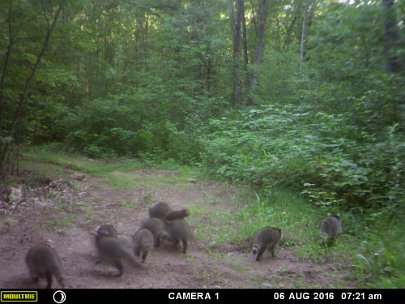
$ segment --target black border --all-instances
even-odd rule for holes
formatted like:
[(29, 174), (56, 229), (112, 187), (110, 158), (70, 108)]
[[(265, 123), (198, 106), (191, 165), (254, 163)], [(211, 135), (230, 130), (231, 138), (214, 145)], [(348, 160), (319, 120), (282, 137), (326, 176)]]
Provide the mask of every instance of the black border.
[[(78, 303), (134, 303), (149, 304), (156, 303), (194, 303), (199, 302), (222, 303), (252, 303), (256, 302), (263, 303), (332, 303), (402, 303), (405, 298), (405, 289), (166, 289), (61, 289), (66, 295), (66, 300), (63, 302), (67, 304)], [(58, 289), (52, 290), (38, 290), (38, 303), (55, 303), (53, 299), (53, 295)], [(13, 289), (5, 289), (0, 291), (13, 291)], [(60, 294), (55, 298), (60, 300)], [(374, 295), (381, 295), (381, 299), (377, 296)]]

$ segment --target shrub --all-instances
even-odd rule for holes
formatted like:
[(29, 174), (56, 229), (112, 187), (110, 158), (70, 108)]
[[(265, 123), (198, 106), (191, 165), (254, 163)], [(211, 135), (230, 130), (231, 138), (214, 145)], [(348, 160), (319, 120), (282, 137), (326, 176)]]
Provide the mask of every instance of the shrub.
[(313, 203), (321, 205), (339, 205), (350, 208), (388, 207), (394, 212), (398, 208), (402, 208), (405, 195), (405, 146), (403, 137), (398, 133), (395, 126), (391, 127), (379, 138), (364, 131), (360, 132), (342, 115), (331, 115), (314, 109), (309, 106), (276, 106), (272, 105), (245, 112), (233, 113), (234, 119), (224, 118), (210, 121), (210, 134), (201, 138), (203, 150), (202, 159), (211, 172), (232, 180), (244, 182), (258, 186), (271, 187), (287, 186), (301, 190)]

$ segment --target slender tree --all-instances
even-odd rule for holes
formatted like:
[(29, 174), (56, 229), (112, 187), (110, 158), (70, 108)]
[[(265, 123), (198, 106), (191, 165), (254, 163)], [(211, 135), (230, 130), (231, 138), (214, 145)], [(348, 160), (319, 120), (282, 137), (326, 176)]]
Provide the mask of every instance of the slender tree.
[[(285, 44), (288, 45), (291, 43), (293, 30), (295, 26), (295, 24), (299, 18), (300, 13), (299, 6), (299, 5), (295, 4), (297, 5), (292, 5), (291, 10), (291, 21), (289, 25), (287, 26), (286, 27)], [(296, 3), (298, 3), (298, 1), (293, 2)]]
[(394, 5), (395, 0), (382, 0), (383, 13), (384, 19), (384, 48), (386, 60), (386, 71), (389, 73), (396, 73), (401, 71), (402, 69), (399, 57), (395, 52), (399, 44), (399, 36)]
[(12, 32), (12, 0), (10, 0), (9, 3), (9, 7), (7, 20), (8, 28), (8, 41), (6, 53), (5, 52), (4, 59), (3, 68), (1, 73), (0, 84), (0, 118), (1, 120), (3, 110), (4, 85), (5, 77), (8, 66), (10, 56), (14, 40), (14, 38)]
[(243, 0), (236, 0), (236, 13), (234, 13), (233, 4), (232, 5), (231, 21), (233, 24), (233, 40), (232, 38), (233, 44), (233, 82), (232, 99), (234, 105), (241, 105), (241, 84), (240, 61), (240, 56), (241, 52), (240, 45), (240, 31), (242, 16)]
[[(23, 91), (20, 95), (18, 103), (13, 116), (9, 130), (9, 136), (14, 137), (17, 125), (18, 120), (21, 115), (24, 105), (26, 102), (30, 88), (30, 86), (35, 76), (35, 74), (40, 64), (48, 44), (51, 35), (55, 27), (57, 20), (64, 5), (67, 0), (62, 0), (59, 5), (54, 16), (51, 24), (48, 28), (44, 42), (33, 66), (31, 72), (27, 78), (24, 86)], [(8, 153), (9, 143), (5, 143), (3, 147), (0, 152), (0, 171), (2, 171), (6, 157), (7, 153)]]
[(253, 73), (252, 78), (250, 82), (250, 91), (248, 95), (248, 105), (253, 105), (253, 96), (257, 82), (258, 78), (256, 70), (261, 60), (263, 50), (264, 42), (265, 26), (267, 10), (267, 0), (259, 0), (258, 19), (258, 24), (256, 44), (255, 51), (253, 66)]
[(310, 5), (310, 1), (308, 0), (305, 6), (304, 7), (303, 19), (301, 32), (300, 47), (300, 59), (302, 63), (304, 61), (304, 57), (305, 47), (304, 42), (306, 38), (306, 34), (307, 18), (308, 13)]
[(244, 1), (241, 1), (241, 6), (242, 4), (241, 10), (242, 18), (241, 23), (242, 21), (242, 42), (243, 48), (244, 68), (244, 80), (245, 90), (246, 96), (249, 89), (249, 85), (248, 64), (249, 62), (248, 57), (248, 53), (247, 36), (246, 21), (245, 12)]
[(4, 103), (3, 105), (4, 99), (5, 80), (6, 78), (7, 70), (9, 67), (10, 59), (15, 41), (22, 26), (27, 23), (33, 19), (30, 18), (23, 20), (13, 29), (13, 21), (15, 18), (15, 13), (13, 13), (13, 0), (9, 0), (8, 11), (6, 20), (7, 24), (8, 44), (7, 42), (6, 51), (4, 57), (3, 65), (0, 78), (0, 121), (2, 118), (3, 111)]

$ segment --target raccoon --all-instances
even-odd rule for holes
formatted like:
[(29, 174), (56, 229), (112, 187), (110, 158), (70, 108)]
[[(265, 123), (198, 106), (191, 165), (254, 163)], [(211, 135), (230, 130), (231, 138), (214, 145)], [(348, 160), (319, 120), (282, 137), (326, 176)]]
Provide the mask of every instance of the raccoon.
[(150, 210), (149, 211), (149, 217), (152, 218), (159, 218), (163, 220), (165, 220), (167, 215), (174, 210), (165, 202), (161, 202), (148, 209)]
[(96, 247), (99, 253), (101, 259), (115, 267), (119, 272), (117, 275), (118, 277), (122, 275), (124, 269), (123, 266), (123, 261), (125, 261), (132, 266), (140, 269), (144, 269), (144, 267), (137, 259), (132, 253), (132, 252), (125, 247), (116, 237), (100, 235), (96, 235)]
[(188, 216), (189, 216), (189, 213), (187, 209), (180, 209), (169, 212), (166, 216), (166, 220), (168, 221), (179, 220), (183, 219)]
[(32, 246), (25, 257), (25, 261), (28, 268), (34, 281), (38, 282), (40, 278), (44, 278), (47, 280), (47, 284), (46, 288), (48, 289), (52, 288), (52, 277), (54, 276), (58, 282), (61, 287), (64, 288), (64, 279), (62, 274), (60, 258), (55, 250), (46, 244), (37, 244)]
[(336, 215), (328, 213), (326, 217), (320, 222), (320, 227), (319, 225), (321, 238), (328, 244), (332, 244), (337, 237), (342, 231), (342, 222), (339, 215)]
[(253, 241), (252, 252), (255, 257), (255, 261), (259, 261), (263, 253), (268, 249), (271, 253), (273, 258), (275, 256), (274, 251), (276, 246), (282, 238), (282, 233), (281, 229), (272, 227), (264, 227), (257, 232), (254, 237)]
[(105, 224), (101, 226), (100, 226), (97, 231), (97, 235), (108, 236), (114, 237), (117, 238), (117, 232), (113, 225), (109, 224)]
[(144, 263), (149, 252), (153, 250), (154, 244), (154, 239), (153, 235), (149, 230), (145, 228), (141, 228), (135, 233), (133, 237), (134, 249), (134, 254), (138, 257), (142, 259), (140, 260)]
[(143, 228), (147, 229), (152, 233), (154, 240), (154, 245), (156, 248), (160, 246), (160, 243), (164, 229), (164, 223), (161, 219), (157, 218), (150, 218), (142, 223), (141, 228)]
[(175, 246), (177, 246), (180, 240), (182, 241), (183, 249), (183, 253), (186, 253), (187, 250), (188, 240), (194, 240), (193, 234), (192, 233), (189, 227), (185, 221), (183, 220), (176, 220), (172, 221), (166, 221), (165, 224), (164, 232), (162, 236), (162, 239), (170, 242)]

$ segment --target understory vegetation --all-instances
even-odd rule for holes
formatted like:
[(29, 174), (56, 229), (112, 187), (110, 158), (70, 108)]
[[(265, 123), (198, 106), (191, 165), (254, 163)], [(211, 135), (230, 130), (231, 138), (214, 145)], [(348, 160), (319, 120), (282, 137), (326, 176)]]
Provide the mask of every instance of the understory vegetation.
[[(0, 168), (2, 183), (10, 182), (24, 164), (40, 161), (61, 164), (72, 169), (107, 178), (110, 184), (123, 187), (133, 185), (109, 173), (116, 168), (128, 171), (143, 167), (156, 167), (179, 170), (184, 175), (219, 179), (246, 189), (245, 197), (238, 198), (240, 208), (236, 214), (222, 214), (211, 209), (214, 223), (203, 229), (217, 229), (211, 246), (217, 246), (225, 238), (242, 245), (259, 228), (265, 225), (279, 226), (287, 230), (285, 245), (295, 250), (301, 257), (324, 261), (332, 254), (337, 259), (345, 259), (359, 287), (396, 288), (405, 286), (405, 92), (405, 2), (391, 0), (319, 1), (315, 0), (245, 1), (134, 0), (38, 1), (11, 0), (0, 2)], [(323, 248), (317, 241), (319, 220), (328, 212), (342, 214), (344, 232), (333, 248)], [(192, 211), (198, 221), (207, 211), (195, 204)]]

